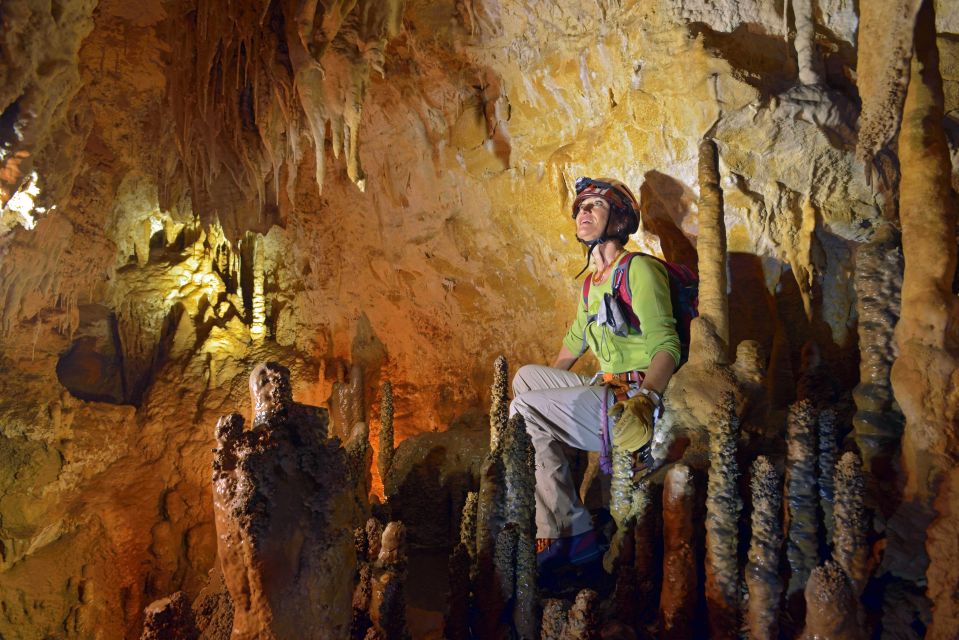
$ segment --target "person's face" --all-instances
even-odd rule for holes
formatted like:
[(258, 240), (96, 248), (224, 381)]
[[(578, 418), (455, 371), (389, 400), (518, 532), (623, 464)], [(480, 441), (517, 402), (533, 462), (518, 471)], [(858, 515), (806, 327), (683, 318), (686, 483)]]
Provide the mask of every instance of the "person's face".
[(607, 224), (610, 212), (609, 204), (602, 197), (594, 196), (585, 199), (581, 202), (577, 211), (575, 220), (576, 224), (577, 236), (580, 240), (589, 242), (602, 236)]

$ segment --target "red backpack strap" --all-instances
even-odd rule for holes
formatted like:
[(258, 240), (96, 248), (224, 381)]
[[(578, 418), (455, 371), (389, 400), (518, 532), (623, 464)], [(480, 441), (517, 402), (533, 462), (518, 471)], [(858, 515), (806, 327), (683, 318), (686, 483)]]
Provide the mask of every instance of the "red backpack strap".
[(640, 323), (632, 307), (632, 299), (628, 275), (629, 266), (634, 258), (645, 254), (638, 252), (629, 252), (622, 257), (614, 270), (612, 288), (614, 293), (623, 304), (624, 310), (631, 325), (638, 333), (640, 330)]
[(591, 276), (588, 272), (583, 282), (582, 291), (582, 295), (584, 306), (588, 315), (588, 297), (590, 289), (591, 283)]

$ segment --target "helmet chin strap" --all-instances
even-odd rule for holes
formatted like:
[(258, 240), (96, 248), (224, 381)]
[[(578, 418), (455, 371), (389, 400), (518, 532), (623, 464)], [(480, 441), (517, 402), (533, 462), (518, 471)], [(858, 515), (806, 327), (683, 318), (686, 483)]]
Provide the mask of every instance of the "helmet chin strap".
[(608, 241), (609, 239), (607, 235), (609, 223), (609, 218), (607, 218), (606, 225), (604, 226), (603, 233), (597, 239), (590, 241), (584, 241), (577, 236), (577, 240), (587, 247), (586, 263), (582, 269), (574, 277), (574, 279), (578, 279), (589, 267), (592, 251), (598, 246)]

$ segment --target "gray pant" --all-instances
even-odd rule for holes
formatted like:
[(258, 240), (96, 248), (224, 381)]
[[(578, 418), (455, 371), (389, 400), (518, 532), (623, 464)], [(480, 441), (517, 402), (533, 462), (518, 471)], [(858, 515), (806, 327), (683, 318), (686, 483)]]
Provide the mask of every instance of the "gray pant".
[[(535, 452), (537, 538), (556, 538), (580, 534), (592, 528), (591, 516), (580, 500), (561, 443), (586, 451), (599, 451), (601, 447), (600, 435), (601, 407), (605, 391), (602, 385), (590, 386), (586, 377), (567, 371), (538, 365), (525, 365), (518, 370), (513, 379), (514, 398), (510, 406), (510, 415), (521, 413), (525, 419), (527, 431), (531, 437)], [(608, 393), (607, 406), (613, 403), (613, 394)]]

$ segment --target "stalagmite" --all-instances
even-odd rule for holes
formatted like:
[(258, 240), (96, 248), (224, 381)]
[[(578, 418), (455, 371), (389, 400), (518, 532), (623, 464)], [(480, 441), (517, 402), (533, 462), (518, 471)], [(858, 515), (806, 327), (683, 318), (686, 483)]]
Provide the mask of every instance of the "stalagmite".
[(867, 636), (858, 617), (858, 603), (847, 577), (840, 566), (828, 560), (824, 565), (813, 570), (805, 587), (806, 613), (806, 626), (801, 636), (803, 640), (864, 640)]
[(346, 373), (342, 365), (337, 374), (337, 381), (333, 383), (331, 396), (329, 402), (332, 425), (331, 434), (345, 439), (356, 422), (366, 422), (366, 417), (364, 399), (364, 378), (362, 366), (355, 364), (349, 368), (349, 381), (345, 381)]
[(390, 470), (395, 452), (394, 431), (393, 419), (394, 415), (392, 384), (388, 379), (382, 386), (382, 392), (380, 418), (379, 447), (377, 461), (377, 467), (379, 475), (384, 487), (388, 484), (386, 479)]
[(577, 595), (573, 605), (568, 612), (567, 620), (561, 636), (561, 640), (600, 640), (600, 624), (598, 616), (599, 595), (591, 589), (583, 589)]
[(727, 288), (726, 241), (723, 200), (718, 165), (717, 149), (714, 141), (707, 139), (700, 142), (698, 171), (700, 188), (699, 211), (700, 233), (697, 244), (700, 277), (699, 296), (699, 306), (700, 322), (706, 325), (704, 336), (716, 344), (698, 344), (697, 349), (711, 361), (726, 362), (728, 358), (729, 342), (729, 321)]
[(787, 555), (791, 571), (787, 591), (789, 597), (802, 592), (810, 573), (818, 564), (816, 456), (815, 433), (815, 415), (810, 401), (804, 400), (790, 406), (787, 422), (787, 446), (786, 491), (788, 508), (787, 515), (788, 530)]
[(525, 427), (525, 420), (521, 414), (516, 414), (508, 420), (505, 432), (501, 437), (507, 495), (505, 514), (506, 521), (515, 525), (516, 535), (512, 557), (513, 585), (511, 596), (513, 629), (520, 638), (534, 638), (537, 634), (539, 625), (536, 616), (536, 610), (538, 606), (536, 584), (535, 533), (535, 466), (533, 445)]
[(542, 626), (540, 640), (561, 640), (563, 632), (568, 616), (570, 605), (568, 601), (560, 599), (551, 598), (545, 600), (543, 606)]
[(476, 519), (476, 574), (474, 582), (474, 591), (477, 605), (480, 611), (480, 623), (486, 630), (479, 633), (483, 637), (492, 637), (499, 625), (499, 617), (505, 603), (501, 600), (495, 572), (495, 547), (497, 538), (505, 523), (506, 489), (505, 469), (501, 454), (502, 440), (496, 450), (490, 451), (487, 455), (481, 470), (479, 495), (477, 500)]
[(820, 499), (819, 503), (823, 516), (823, 523), (825, 530), (825, 540), (828, 547), (832, 543), (834, 527), (833, 507), (835, 492), (834, 475), (839, 456), (838, 429), (838, 416), (835, 408), (827, 408), (819, 413), (818, 418), (818, 486)]
[(470, 559), (471, 571), (475, 570), (476, 550), (477, 522), (477, 515), (478, 493), (474, 491), (470, 491), (467, 495), (464, 504), (460, 524), (460, 536), (459, 541), (464, 547)]
[(892, 334), (900, 316), (900, 295), (903, 273), (903, 261), (900, 234), (890, 222), (882, 225), (871, 242), (861, 245), (857, 251), (854, 279), (860, 350), (859, 383), (852, 392), (858, 410), (853, 419), (857, 446), (862, 455), (865, 468), (875, 475), (890, 476), (893, 456), (898, 449), (903, 427), (903, 416), (896, 405), (890, 380), (890, 370), (899, 350)]
[(504, 356), (500, 356), (494, 361), (493, 381), (491, 389), (490, 428), (490, 449), (495, 450), (502, 433), (506, 428), (509, 415), (509, 381), (508, 364)]
[(144, 611), (144, 627), (140, 640), (165, 640), (173, 638), (180, 640), (196, 640), (199, 636), (199, 632), (195, 624), (193, 612), (187, 595), (183, 591), (178, 591), (171, 596), (151, 603)]
[(610, 514), (616, 526), (616, 530), (610, 542), (610, 546), (604, 558), (604, 566), (607, 572), (613, 572), (615, 564), (619, 555), (624, 536), (629, 528), (628, 523), (635, 520), (636, 511), (639, 506), (637, 499), (641, 501), (646, 499), (645, 493), (646, 489), (633, 477), (632, 468), (632, 460), (630, 454), (622, 451), (614, 447), (611, 454), (612, 460), (612, 471), (610, 483)]
[(406, 603), (405, 590), (407, 558), (405, 526), (400, 521), (389, 522), (383, 531), (380, 551), (373, 570), (370, 616), (374, 628), (381, 632), (384, 640), (406, 640), (410, 637), (406, 625)]
[(342, 481), (349, 476), (346, 454), (336, 439), (326, 439), (327, 412), (292, 402), (289, 371), (273, 362), (256, 366), (249, 379), (254, 408), (253, 428), (244, 432), (242, 417), (237, 414), (221, 417), (216, 429), (217, 448), (213, 460), (214, 507), (220, 565), (235, 608), (233, 631), (234, 640), (247, 638), (326, 637), (329, 633), (345, 638), (349, 633), (356, 556), (351, 533), (359, 515), (354, 501), (355, 489)]
[(745, 629), (749, 638), (759, 640), (775, 640), (778, 636), (778, 619), (782, 586), (779, 570), (783, 538), (781, 521), (782, 495), (781, 476), (772, 463), (764, 456), (759, 456), (753, 464), (751, 484), (752, 505), (751, 528), (752, 536), (745, 573), (748, 596)]
[(448, 569), (449, 591), (447, 610), (444, 620), (443, 637), (447, 640), (469, 640), (470, 571), (471, 560), (465, 544), (460, 542), (454, 548), (449, 560)]
[(846, 452), (835, 468), (835, 533), (833, 539), (833, 557), (837, 564), (844, 570), (857, 597), (863, 592), (868, 578), (868, 562), (869, 550), (867, 538), (869, 523), (864, 503), (865, 493), (865, 482), (860, 459), (854, 452)]
[(690, 467), (678, 463), (668, 471), (664, 485), (663, 504), (663, 583), (660, 598), (660, 633), (662, 638), (690, 638), (695, 615), (697, 588), (697, 576), (696, 555), (693, 545), (695, 537), (693, 525), (693, 512), (696, 494)]
[(742, 506), (737, 487), (739, 472), (736, 457), (736, 445), (739, 432), (739, 423), (735, 407), (735, 397), (730, 393), (726, 393), (710, 424), (710, 463), (707, 486), (706, 543), (706, 596), (711, 637), (720, 638), (735, 638), (739, 627), (738, 618), (740, 598), (740, 586), (738, 556), (738, 521)]
[(906, 419), (902, 447), (906, 479), (903, 502), (914, 503), (923, 513), (935, 518), (924, 541), (920, 530), (907, 537), (916, 543), (923, 540), (926, 553), (913, 549), (913, 567), (929, 563), (925, 574), (934, 617), (927, 637), (946, 638), (959, 627), (959, 600), (954, 589), (959, 582), (959, 564), (951, 554), (955, 532), (959, 527), (958, 498), (949, 491), (959, 458), (959, 313), (959, 300), (954, 292), (957, 256), (957, 207), (952, 189), (950, 153), (943, 125), (944, 94), (940, 72), (933, 2), (924, 2), (917, 15), (913, 57), (903, 113), (898, 149), (902, 172), (900, 187), (900, 218), (905, 266), (902, 291), (902, 313), (894, 335), (900, 351), (892, 369), (892, 382), (896, 398)]

